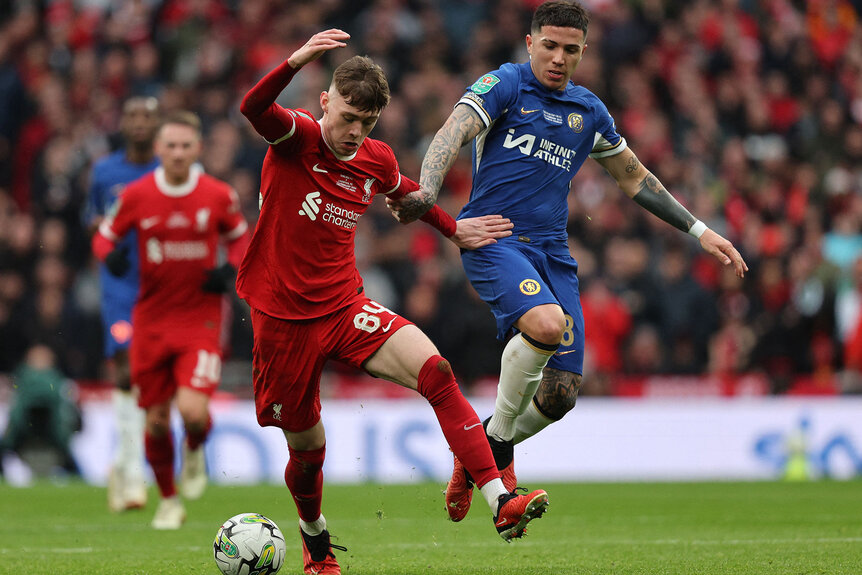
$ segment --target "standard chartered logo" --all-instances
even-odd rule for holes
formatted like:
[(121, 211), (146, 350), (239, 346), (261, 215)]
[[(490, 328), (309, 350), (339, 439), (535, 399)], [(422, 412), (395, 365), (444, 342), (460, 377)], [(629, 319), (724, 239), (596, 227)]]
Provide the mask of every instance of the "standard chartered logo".
[(359, 212), (342, 207), (329, 202), (322, 206), (321, 193), (317, 191), (307, 194), (302, 203), (302, 208), (298, 213), (307, 217), (313, 221), (321, 220), (324, 222), (349, 230), (354, 229), (359, 218), (362, 214)]
[(299, 210), (299, 215), (305, 215), (313, 221), (315, 221), (320, 210), (319, 205), (323, 202), (320, 198), (320, 192), (316, 191), (307, 194), (302, 204), (302, 209)]
[(146, 252), (148, 261), (157, 264), (163, 263), (164, 257), (159, 239), (150, 237), (146, 243)]
[(147, 241), (145, 247), (147, 261), (156, 264), (160, 264), (166, 261), (181, 261), (202, 260), (208, 258), (210, 253), (209, 247), (206, 241), (167, 241), (161, 242), (156, 238), (151, 237)]

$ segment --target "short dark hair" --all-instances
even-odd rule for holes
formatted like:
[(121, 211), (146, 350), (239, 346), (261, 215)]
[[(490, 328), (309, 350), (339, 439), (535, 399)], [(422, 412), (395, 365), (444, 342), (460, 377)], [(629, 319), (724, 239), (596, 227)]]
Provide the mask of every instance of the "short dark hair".
[(197, 132), (199, 136), (202, 134), (202, 124), (198, 115), (190, 111), (182, 110), (172, 112), (164, 117), (159, 128), (169, 124), (175, 124), (187, 126), (192, 128)]
[(572, 28), (581, 30), (586, 38), (590, 16), (581, 4), (574, 0), (551, 0), (540, 5), (534, 12), (531, 27), (531, 34), (537, 34), (545, 26)]
[(344, 62), (336, 68), (333, 77), (333, 85), (345, 102), (361, 111), (379, 112), (390, 102), (390, 91), (388, 83), (382, 68), (374, 63), (369, 57), (357, 55)]

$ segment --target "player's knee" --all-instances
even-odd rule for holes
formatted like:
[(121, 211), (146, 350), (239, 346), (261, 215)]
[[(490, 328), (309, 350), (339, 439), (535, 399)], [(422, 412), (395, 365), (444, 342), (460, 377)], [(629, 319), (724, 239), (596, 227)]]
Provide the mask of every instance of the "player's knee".
[(192, 418), (184, 419), (184, 427), (187, 435), (204, 433), (208, 427), (208, 422), (207, 418), (193, 417)]
[(418, 379), (417, 391), (422, 395), (427, 398), (432, 405), (445, 399), (448, 394), (458, 390), (458, 387), (453, 374), (451, 366), (447, 360), (441, 356), (435, 355), (427, 359), (420, 372)]
[(557, 381), (555, 385), (551, 386), (541, 385), (535, 396), (536, 407), (547, 417), (554, 420), (560, 420), (570, 411), (575, 407), (579, 390), (581, 386), (582, 378), (581, 374), (570, 374), (571, 376), (568, 381)]
[(541, 343), (551, 345), (556, 345), (561, 342), (564, 332), (565, 324), (558, 324), (552, 321), (548, 321), (539, 324), (532, 328), (527, 334), (533, 339)]
[(561, 309), (557, 306), (544, 306), (540, 312), (532, 314), (524, 323), (522, 331), (535, 340), (541, 343), (551, 345), (558, 345), (562, 340), (566, 327), (565, 317)]
[(163, 437), (170, 432), (170, 420), (169, 416), (163, 416), (158, 413), (149, 413), (148, 411), (146, 419), (146, 433), (154, 437)]
[(208, 412), (206, 407), (194, 406), (178, 406), (178, 410), (183, 421), (184, 427), (187, 433), (200, 433), (206, 430), (210, 421)]

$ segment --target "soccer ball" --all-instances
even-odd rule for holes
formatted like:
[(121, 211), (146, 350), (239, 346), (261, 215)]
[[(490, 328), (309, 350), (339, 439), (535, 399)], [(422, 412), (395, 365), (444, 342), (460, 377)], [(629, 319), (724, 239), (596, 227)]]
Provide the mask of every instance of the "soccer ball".
[(224, 575), (273, 575), (279, 570), (284, 561), (286, 550), (284, 536), (276, 524), (265, 516), (255, 513), (243, 513), (230, 518), (222, 524), (217, 533), (213, 545), (216, 564)]

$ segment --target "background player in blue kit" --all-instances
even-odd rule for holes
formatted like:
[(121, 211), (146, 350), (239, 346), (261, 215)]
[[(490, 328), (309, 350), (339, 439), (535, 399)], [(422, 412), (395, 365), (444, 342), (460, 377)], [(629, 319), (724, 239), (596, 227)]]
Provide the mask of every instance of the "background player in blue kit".
[[(119, 258), (100, 267), (101, 315), (104, 331), (104, 352), (109, 361), (110, 377), (114, 385), (114, 403), (116, 424), (119, 434), (117, 448), (108, 481), (108, 501), (110, 509), (117, 511), (144, 507), (146, 500), (146, 488), (143, 463), (143, 414), (131, 389), (128, 351), (132, 335), (131, 314), (138, 292), (139, 278), (135, 233), (131, 233), (121, 241), (116, 254)], [(152, 97), (132, 97), (124, 103), (120, 125), (124, 147), (103, 158), (93, 166), (85, 216), (89, 230), (94, 233), (126, 185), (158, 167), (158, 160), (154, 154), (153, 143), (160, 119), (158, 101)], [(110, 265), (128, 266), (126, 272), (118, 277), (107, 270)]]
[[(458, 218), (498, 213), (514, 222), (513, 235), (474, 251), (462, 251), (462, 263), (473, 286), (494, 311), (500, 339), (516, 332), (504, 348), (494, 413), (484, 424), (507, 490), (516, 487), (512, 447), (562, 417), (574, 407), (581, 382), (584, 354), (584, 328), (578, 288), (577, 267), (567, 245), (568, 195), (572, 179), (588, 156), (600, 163), (630, 198), (669, 224), (698, 238), (703, 249), (743, 276), (748, 267), (731, 242), (708, 228), (673, 198), (655, 176), (644, 167), (619, 133), (605, 105), (590, 91), (569, 81), (585, 52), (589, 15), (577, 2), (551, 1), (536, 8), (526, 46), (531, 61), (521, 64), (506, 64), (476, 81), (462, 97), (430, 145), (423, 162), (419, 190), (389, 205), (402, 224), (414, 220), (434, 204), (444, 179), (463, 145), (473, 140), (473, 182), (470, 198)], [(459, 522), (468, 512), (472, 496), (472, 483), (456, 457), (454, 471), (445, 495), (450, 518)]]

